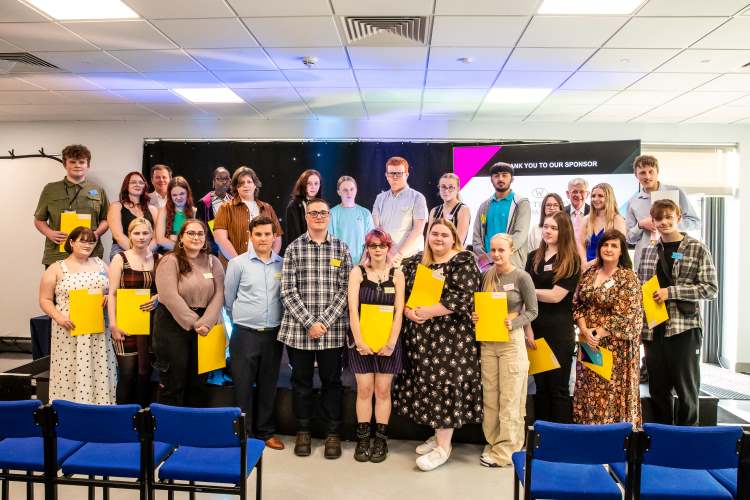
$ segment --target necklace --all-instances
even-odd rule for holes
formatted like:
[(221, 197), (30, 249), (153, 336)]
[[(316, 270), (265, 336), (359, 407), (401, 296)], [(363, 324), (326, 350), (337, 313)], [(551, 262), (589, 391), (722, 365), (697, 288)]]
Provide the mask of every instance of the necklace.
[(372, 270), (375, 274), (375, 276), (377, 280), (377, 284), (378, 290), (382, 292), (383, 288), (382, 284), (387, 280), (388, 275), (388, 271), (387, 269), (380, 273), (372, 269)]

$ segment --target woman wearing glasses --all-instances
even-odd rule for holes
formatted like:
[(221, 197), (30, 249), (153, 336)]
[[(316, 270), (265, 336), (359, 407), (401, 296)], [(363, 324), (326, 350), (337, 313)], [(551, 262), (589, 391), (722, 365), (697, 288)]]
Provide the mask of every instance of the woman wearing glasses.
[(541, 204), (540, 217), (538, 225), (533, 226), (529, 232), (528, 241), (528, 250), (531, 252), (539, 247), (542, 240), (542, 230), (544, 222), (547, 217), (551, 217), (554, 213), (562, 211), (564, 206), (562, 198), (556, 193), (548, 193), (543, 199)]
[(121, 186), (118, 200), (110, 204), (107, 215), (107, 221), (112, 232), (113, 242), (110, 254), (110, 261), (121, 252), (130, 249), (131, 245), (127, 232), (130, 223), (137, 218), (147, 219), (153, 228), (157, 215), (157, 208), (149, 204), (149, 198), (147, 194), (147, 183), (145, 178), (140, 172), (134, 171), (126, 175)]
[[(156, 271), (156, 284), (159, 291), (159, 305), (156, 309), (154, 323), (154, 349), (156, 356), (155, 366), (160, 372), (160, 384), (158, 398), (159, 403), (181, 406), (188, 402), (186, 396), (200, 394), (205, 377), (197, 375), (197, 335), (206, 335), (219, 320), (224, 297), (224, 270), (218, 258), (211, 254), (207, 238), (208, 229), (202, 221), (189, 218), (179, 230), (174, 250), (161, 258)], [(191, 401), (193, 405), (200, 406), (200, 401)]]
[(470, 212), (469, 207), (460, 201), (460, 181), (458, 176), (452, 173), (446, 173), (441, 176), (439, 180), (439, 195), (444, 202), (440, 205), (434, 207), (430, 210), (426, 233), (429, 227), (437, 220), (442, 218), (451, 222), (455, 225), (458, 232), (460, 244), (463, 244), (468, 233), (470, 221)]

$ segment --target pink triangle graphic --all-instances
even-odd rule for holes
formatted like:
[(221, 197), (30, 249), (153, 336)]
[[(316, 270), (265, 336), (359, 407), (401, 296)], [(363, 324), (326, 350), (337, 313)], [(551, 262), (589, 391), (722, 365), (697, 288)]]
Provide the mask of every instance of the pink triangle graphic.
[(460, 178), (460, 188), (467, 184), (503, 146), (466, 146), (464, 147), (454, 147), (453, 154), (453, 159), (454, 173)]

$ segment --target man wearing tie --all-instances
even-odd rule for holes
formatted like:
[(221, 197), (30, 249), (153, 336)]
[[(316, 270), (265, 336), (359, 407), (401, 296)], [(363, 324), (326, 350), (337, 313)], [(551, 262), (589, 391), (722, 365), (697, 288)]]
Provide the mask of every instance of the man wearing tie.
[(582, 178), (573, 178), (568, 184), (566, 195), (570, 202), (564, 209), (566, 213), (570, 216), (576, 234), (578, 234), (578, 228), (584, 216), (588, 215), (590, 210), (590, 206), (586, 201), (589, 194), (589, 189), (587, 181)]

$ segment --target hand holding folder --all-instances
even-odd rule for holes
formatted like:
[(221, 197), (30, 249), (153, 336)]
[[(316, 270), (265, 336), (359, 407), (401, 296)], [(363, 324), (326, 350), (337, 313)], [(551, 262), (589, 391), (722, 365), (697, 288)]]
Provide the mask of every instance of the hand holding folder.
[[(91, 214), (81, 214), (71, 211), (61, 213), (60, 232), (69, 234), (77, 227), (81, 226), (91, 229)], [(64, 246), (65, 240), (59, 245), (59, 249), (62, 253), (65, 251)]]
[(646, 318), (646, 322), (649, 330), (669, 319), (668, 311), (664, 302), (658, 303), (653, 299), (654, 292), (658, 291), (661, 287), (656, 275), (655, 275), (642, 285), (643, 306)]
[(602, 358), (602, 364), (599, 365), (589, 362), (583, 360), (583, 349), (579, 350), (578, 359), (583, 365), (596, 373), (605, 379), (610, 381), (612, 377), (613, 363), (613, 355), (611, 350), (603, 347), (599, 347), (599, 352)]
[(414, 284), (406, 306), (413, 309), (419, 306), (431, 306), (439, 303), (445, 280), (444, 276), (437, 270), (433, 270), (422, 264), (418, 264)]
[(509, 333), (504, 322), (508, 316), (507, 300), (507, 296), (505, 292), (475, 292), (474, 296), (475, 304), (475, 310), (479, 318), (475, 326), (476, 338), (477, 341), (508, 342), (509, 338)]
[(150, 301), (151, 297), (151, 293), (149, 289), (125, 289), (121, 288), (116, 291), (116, 314), (117, 326), (124, 332), (129, 335), (150, 335), (150, 313), (141, 309), (142, 305)]
[(362, 304), (360, 310), (360, 331), (363, 341), (373, 352), (377, 353), (387, 342), (390, 336), (394, 317), (394, 307), (389, 305)]
[(220, 322), (212, 328), (207, 335), (197, 335), (198, 359), (198, 374), (202, 374), (217, 369), (226, 367), (226, 359), (227, 337), (223, 326)]
[(528, 358), (530, 363), (528, 375), (533, 375), (560, 368), (559, 362), (547, 342), (544, 338), (535, 339), (536, 349), (527, 349)]
[(69, 291), (70, 307), (70, 320), (76, 326), (71, 332), (72, 336), (104, 333), (103, 293), (101, 289), (79, 289)]

